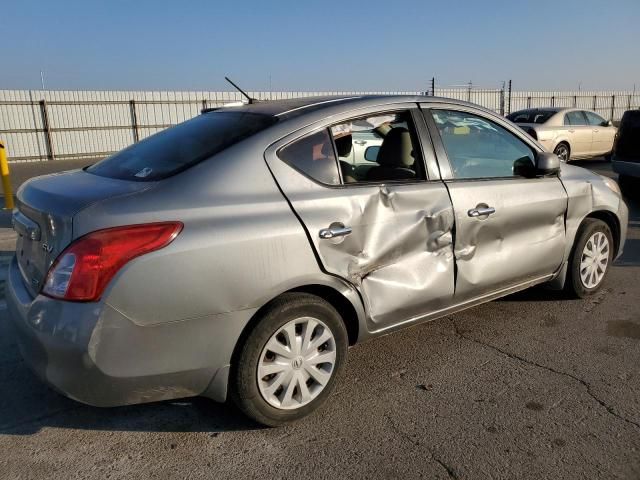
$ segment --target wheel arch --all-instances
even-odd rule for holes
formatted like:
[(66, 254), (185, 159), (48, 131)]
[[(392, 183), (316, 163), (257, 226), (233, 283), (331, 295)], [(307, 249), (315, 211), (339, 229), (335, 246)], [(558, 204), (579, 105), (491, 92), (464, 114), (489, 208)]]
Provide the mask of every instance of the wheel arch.
[(619, 250), (621, 243), (621, 230), (620, 221), (617, 216), (613, 212), (606, 210), (597, 210), (588, 214), (582, 221), (581, 226), (585, 219), (590, 218), (597, 219), (602, 221), (608, 226), (612, 233), (614, 244), (614, 251), (617, 253)]
[(287, 293), (308, 293), (316, 296), (326, 301), (335, 308), (340, 315), (347, 331), (349, 343), (349, 346), (355, 345), (358, 341), (364, 325), (364, 310), (353, 303), (355, 299), (349, 299), (348, 296), (356, 295), (355, 290), (348, 289), (351, 295), (346, 295), (336, 287), (320, 283), (307, 283), (283, 291), (274, 296), (264, 303), (252, 316), (243, 329), (235, 345), (231, 361), (233, 363), (242, 345), (247, 337), (260, 320), (266, 309), (275, 301)]
[(569, 150), (569, 159), (571, 158), (572, 148), (570, 143), (567, 138), (562, 137), (555, 139), (555, 143), (553, 147), (552, 152), (556, 152), (555, 151), (560, 144), (565, 144)]

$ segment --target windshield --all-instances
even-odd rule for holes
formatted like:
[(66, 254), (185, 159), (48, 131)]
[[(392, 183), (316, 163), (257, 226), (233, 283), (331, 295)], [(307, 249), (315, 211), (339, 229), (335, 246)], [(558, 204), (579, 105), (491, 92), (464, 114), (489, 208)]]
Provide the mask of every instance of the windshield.
[(271, 125), (277, 121), (273, 116), (242, 112), (217, 111), (205, 114), (160, 132), (125, 149), (87, 168), (86, 171), (96, 175), (112, 178), (139, 181), (154, 181), (174, 175)]
[(509, 120), (515, 123), (526, 123), (543, 124), (552, 116), (557, 112), (553, 110), (525, 110), (521, 111), (515, 112), (507, 116)]

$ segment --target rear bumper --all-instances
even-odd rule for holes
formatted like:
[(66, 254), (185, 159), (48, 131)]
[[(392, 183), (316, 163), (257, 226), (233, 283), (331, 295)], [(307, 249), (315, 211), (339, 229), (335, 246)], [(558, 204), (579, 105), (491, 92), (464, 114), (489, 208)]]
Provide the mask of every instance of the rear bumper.
[(42, 296), (31, 297), (25, 286), (14, 257), (10, 265), (6, 288), (8, 312), (15, 331), (20, 350), (26, 362), (43, 381), (70, 398), (94, 406), (107, 407), (202, 395), (224, 402), (226, 396), (228, 366), (235, 343), (252, 312), (246, 311), (146, 327), (137, 325), (104, 302), (80, 303), (59, 301)]

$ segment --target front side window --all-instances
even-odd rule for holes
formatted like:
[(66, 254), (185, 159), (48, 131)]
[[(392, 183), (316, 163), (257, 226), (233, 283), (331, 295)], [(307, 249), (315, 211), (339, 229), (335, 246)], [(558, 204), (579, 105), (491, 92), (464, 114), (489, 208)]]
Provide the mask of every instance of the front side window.
[(284, 147), (278, 154), (279, 157), (292, 167), (309, 177), (318, 182), (329, 185), (339, 185), (340, 181), (336, 159), (331, 138), (327, 128), (320, 131), (306, 136)]
[(517, 176), (519, 169), (525, 170), (535, 165), (535, 155), (533, 149), (515, 135), (499, 125), (485, 118), (470, 113), (445, 110), (432, 110), (432, 114), (438, 129), (450, 162), (454, 178), (460, 179), (505, 178)]
[(350, 120), (334, 126), (330, 129), (336, 149), (344, 184), (366, 182), (409, 181), (421, 180), (425, 178), (420, 148), (410, 111), (398, 112), (380, 113)]
[(595, 126), (601, 126), (605, 124), (606, 122), (603, 118), (598, 115), (594, 113), (589, 111), (584, 112), (590, 125)]
[(572, 111), (565, 114), (565, 120), (564, 124), (574, 126), (586, 126), (587, 122), (585, 117), (582, 111)]

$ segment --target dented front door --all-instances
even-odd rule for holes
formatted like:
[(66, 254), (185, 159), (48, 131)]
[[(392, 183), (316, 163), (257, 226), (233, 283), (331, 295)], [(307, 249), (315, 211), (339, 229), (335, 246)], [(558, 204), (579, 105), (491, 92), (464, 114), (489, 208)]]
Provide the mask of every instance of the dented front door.
[(455, 242), (455, 254), (457, 267), (456, 300), (460, 302), (488, 293), (553, 274), (562, 264), (565, 246), (565, 226), (564, 217), (567, 206), (567, 195), (559, 179), (554, 178), (510, 179), (447, 182), (455, 210), (456, 235)]
[(568, 202), (567, 194), (558, 176), (539, 177), (521, 175), (535, 168), (536, 147), (525, 133), (499, 117), (467, 106), (445, 107), (435, 106), (425, 112), (444, 180), (449, 191), (455, 214), (455, 247), (456, 273), (455, 302), (460, 303), (508, 288), (544, 280), (559, 270), (563, 261), (566, 241), (565, 218)]

